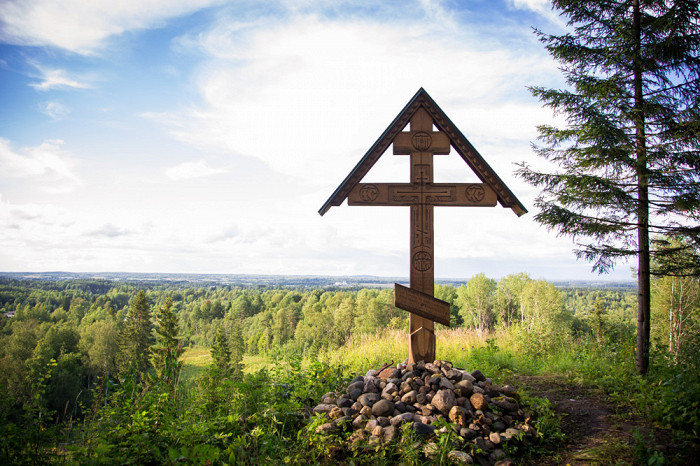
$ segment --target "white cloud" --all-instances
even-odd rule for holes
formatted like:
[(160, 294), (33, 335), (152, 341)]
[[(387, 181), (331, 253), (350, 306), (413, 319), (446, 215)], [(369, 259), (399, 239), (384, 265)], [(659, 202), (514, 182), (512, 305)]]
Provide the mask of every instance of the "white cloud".
[(105, 40), (126, 31), (158, 27), (167, 19), (190, 13), (209, 6), (222, 3), (222, 0), (142, 0), (136, 1), (122, 0), (7, 0), (0, 3), (0, 41), (13, 44), (37, 46), (51, 46), (82, 54), (91, 54), (104, 45)]
[(69, 76), (65, 70), (59, 69), (51, 69), (35, 63), (31, 63), (41, 72), (40, 82), (33, 82), (28, 85), (39, 91), (47, 91), (56, 88), (62, 88), (85, 89), (93, 87), (85, 82)]
[(566, 22), (560, 15), (560, 11), (554, 8), (553, 8), (551, 0), (509, 0), (509, 2), (514, 8), (518, 9), (529, 10), (539, 14), (553, 23), (561, 27), (565, 26)]
[(60, 120), (64, 118), (70, 114), (70, 108), (64, 105), (59, 102), (53, 101), (45, 102), (39, 105), (39, 111), (44, 114), (55, 120)]
[(536, 12), (542, 12), (546, 11), (551, 10), (551, 0), (510, 0), (511, 3), (517, 8), (529, 9)]
[[(439, 22), (431, 22), (429, 17), (381, 23), (370, 20), (327, 20), (308, 14), (285, 22), (274, 21), (242, 24), (225, 17), (208, 32), (182, 40), (181, 44), (195, 45), (210, 58), (198, 72), (198, 85), (203, 100), (199, 106), (180, 112), (150, 116), (166, 125), (176, 138), (198, 147), (255, 157), (282, 172), (316, 182), (340, 181), (419, 87), (425, 87), (451, 116), (475, 122), (479, 136), (487, 139), (520, 137), (534, 126), (531, 116), (539, 113), (540, 106), (524, 88), (552, 68), (546, 55), (537, 44), (526, 53), (521, 49), (529, 45), (484, 43), (479, 31), (445, 33)], [(504, 118), (515, 121), (512, 132), (502, 124)], [(463, 127), (465, 132), (474, 135), (473, 128)], [(524, 33), (531, 43), (529, 30)]]
[(213, 168), (208, 166), (205, 161), (196, 161), (192, 162), (185, 162), (167, 169), (166, 172), (167, 177), (175, 181), (206, 177), (219, 174), (226, 173), (227, 170), (219, 168)]
[(114, 238), (123, 236), (127, 236), (132, 234), (132, 232), (124, 228), (117, 226), (112, 223), (105, 223), (96, 229), (86, 233), (87, 236)]
[(74, 172), (75, 161), (69, 154), (61, 150), (64, 141), (58, 140), (48, 140), (37, 146), (23, 147), (16, 151), (12, 148), (9, 140), (0, 137), (0, 179), (15, 178), (34, 180), (39, 190), (56, 193), (72, 191), (83, 185), (82, 181)]
[[(128, 80), (128, 95), (109, 85), (89, 95), (95, 108), (108, 107), (111, 120), (76, 130), (80, 115), (50, 127), (71, 131), (71, 146), (80, 152), (80, 166), (60, 141), (48, 140), (38, 146), (13, 148), (8, 140), (0, 139), (0, 191), (21, 204), (0, 203), (0, 262), (6, 270), (144, 271), (239, 273), (316, 273), (406, 275), (408, 271), (409, 214), (407, 208), (335, 208), (322, 219), (317, 210), (420, 86), (426, 89), (528, 208), (535, 191), (514, 178), (512, 162), (528, 159), (535, 126), (551, 118), (524, 87), (529, 84), (552, 85), (557, 68), (527, 27), (516, 27), (512, 9), (485, 25), (469, 23), (449, 6), (455, 3), (430, 0), (376, 2), (372, 1), (282, 0), (278, 3), (230, 2), (213, 15), (198, 15), (172, 26), (189, 28), (173, 45), (172, 56), (163, 56), (180, 78), (160, 81), (165, 92), (154, 92), (138, 79)], [(160, 27), (167, 19), (216, 2), (183, 0), (105, 1), (0, 1), (0, 40), (18, 44), (48, 45), (83, 54), (100, 52), (110, 38), (130, 30)], [(518, 219), (511, 211), (497, 208), (488, 213), (473, 209), (448, 209), (436, 216), (436, 268), (441, 276), (458, 276), (499, 261), (525, 271), (529, 262), (556, 270), (571, 263), (570, 242), (550, 236), (528, 217)], [(76, 73), (56, 54), (55, 68), (37, 67), (33, 85), (37, 90), (86, 89), (97, 80)], [(407, 159), (387, 153), (370, 174), (378, 181), (407, 180)], [(143, 65), (141, 50), (152, 50), (135, 41), (132, 50), (114, 49), (126, 65)], [(469, 168), (453, 152), (454, 162), (438, 174), (457, 182)], [(165, 140), (154, 128), (128, 120), (136, 113), (161, 124), (176, 140)], [(69, 110), (54, 100), (41, 105), (40, 110), (56, 119)], [(39, 191), (62, 187), (84, 187), (73, 195), (51, 196)], [(115, 66), (101, 74), (101, 60), (88, 60), (97, 76), (119, 76)], [(134, 111), (135, 96), (148, 96), (143, 105)], [(166, 34), (152, 34), (153, 40), (169, 40)], [(81, 181), (77, 168), (91, 173)], [(177, 97), (159, 104), (160, 95)], [(215, 25), (200, 22), (215, 17)], [(130, 115), (118, 120), (122, 109)]]

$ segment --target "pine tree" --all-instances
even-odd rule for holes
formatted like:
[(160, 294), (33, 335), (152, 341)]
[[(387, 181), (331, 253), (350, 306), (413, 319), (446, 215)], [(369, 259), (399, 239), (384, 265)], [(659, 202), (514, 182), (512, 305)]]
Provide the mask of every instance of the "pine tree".
[(151, 308), (146, 295), (144, 291), (139, 291), (132, 301), (119, 337), (119, 344), (120, 350), (117, 359), (118, 372), (123, 376), (134, 370), (138, 380), (145, 375), (151, 366), (150, 359), (150, 347), (153, 342), (153, 323), (151, 319)]
[(665, 274), (687, 268), (689, 264), (679, 264), (656, 257), (657, 263), (669, 265), (651, 271), (652, 243), (658, 234), (683, 239), (691, 251), (668, 247), (655, 249), (657, 256), (688, 258), (699, 272), (697, 249), (700, 244), (700, 16), (697, 0), (609, 0), (596, 2), (579, 0), (554, 0), (553, 4), (567, 19), (573, 33), (550, 35), (536, 31), (548, 51), (560, 64), (569, 88), (562, 90), (533, 87), (531, 92), (557, 113), (566, 116), (567, 127), (539, 126), (541, 146), (534, 147), (538, 154), (561, 168), (556, 173), (541, 173), (522, 163), (519, 173), (526, 181), (543, 189), (535, 204), (541, 210), (535, 217), (537, 221), (561, 234), (572, 236), (577, 244), (576, 256), (593, 262), (593, 269), (601, 273), (608, 272), (620, 260), (637, 258), (638, 287), (637, 370), (643, 374), (648, 370), (650, 318), (650, 273)]
[(178, 338), (179, 330), (179, 324), (177, 315), (172, 310), (173, 303), (171, 298), (167, 298), (165, 304), (156, 314), (156, 318), (157, 324), (155, 328), (156, 334), (156, 344), (151, 348), (153, 365), (156, 371), (157, 377), (167, 385), (173, 387), (177, 382), (182, 364), (179, 358), (184, 350), (181, 342)]

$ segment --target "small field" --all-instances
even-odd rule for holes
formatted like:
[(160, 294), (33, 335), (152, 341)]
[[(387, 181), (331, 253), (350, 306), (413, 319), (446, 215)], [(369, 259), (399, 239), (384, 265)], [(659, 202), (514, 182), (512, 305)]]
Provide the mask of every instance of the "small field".
[[(188, 347), (179, 359), (183, 364), (181, 375), (181, 379), (184, 381), (192, 380), (198, 376), (212, 361), (209, 348), (199, 347)], [(245, 373), (253, 373), (269, 367), (271, 363), (267, 357), (258, 355), (254, 356), (244, 356), (243, 361)]]

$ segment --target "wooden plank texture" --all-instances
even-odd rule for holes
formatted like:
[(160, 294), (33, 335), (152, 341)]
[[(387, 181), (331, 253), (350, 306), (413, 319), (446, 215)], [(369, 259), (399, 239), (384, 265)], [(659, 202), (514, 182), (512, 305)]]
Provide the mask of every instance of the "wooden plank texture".
[(419, 184), (405, 183), (358, 183), (350, 192), (347, 199), (350, 206), (409, 206), (419, 204), (435, 206), (491, 207), (497, 206), (497, 195), (489, 186), (483, 183), (458, 183), (454, 184), (444, 183)]
[(450, 323), (450, 304), (425, 293), (395, 283), (395, 307), (405, 310), (409, 312), (442, 324), (449, 327)]

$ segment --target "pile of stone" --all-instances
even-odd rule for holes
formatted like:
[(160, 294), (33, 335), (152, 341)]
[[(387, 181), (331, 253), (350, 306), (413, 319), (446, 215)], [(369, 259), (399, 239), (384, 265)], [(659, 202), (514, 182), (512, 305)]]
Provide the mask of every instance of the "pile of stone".
[[(320, 404), (313, 409), (314, 414), (325, 414), (330, 422), (317, 426), (317, 433), (322, 435), (347, 430), (353, 431), (348, 438), (349, 448), (364, 445), (375, 447), (388, 444), (396, 440), (403, 424), (409, 423), (416, 434), (427, 442), (422, 446), (427, 457), (436, 452), (434, 442), (438, 419), (444, 419), (464, 443), (459, 450), (450, 452), (450, 457), (454, 462), (504, 465), (513, 463), (505, 457), (504, 446), (509, 443), (526, 442), (536, 433), (529, 417), (519, 405), (519, 395), (512, 387), (495, 385), (478, 370), (471, 372), (456, 368), (449, 361), (436, 361), (432, 363), (401, 364), (370, 371), (364, 376), (355, 377), (343, 393), (330, 392), (324, 395)], [(474, 458), (466, 452), (472, 451)]]

